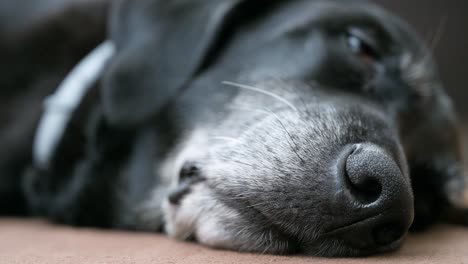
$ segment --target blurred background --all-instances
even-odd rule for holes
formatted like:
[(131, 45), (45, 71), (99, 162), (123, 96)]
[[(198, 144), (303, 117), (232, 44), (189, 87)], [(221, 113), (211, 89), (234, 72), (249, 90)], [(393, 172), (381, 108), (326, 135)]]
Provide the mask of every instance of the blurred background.
[(435, 57), (439, 67), (439, 71), (447, 91), (453, 97), (457, 109), (464, 122), (465, 128), (468, 123), (468, 85), (466, 84), (468, 76), (468, 0), (373, 0), (402, 17), (412, 25), (427, 42), (431, 42), (435, 34), (439, 31), (439, 40), (434, 49)]

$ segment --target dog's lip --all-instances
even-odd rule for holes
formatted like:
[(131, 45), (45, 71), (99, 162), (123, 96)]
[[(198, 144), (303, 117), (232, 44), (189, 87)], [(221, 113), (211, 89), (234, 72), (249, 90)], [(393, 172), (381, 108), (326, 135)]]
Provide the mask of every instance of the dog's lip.
[(340, 233), (345, 232), (349, 229), (350, 229), (358, 225), (365, 224), (383, 215), (383, 213), (378, 213), (373, 215), (367, 216), (365, 216), (351, 222), (335, 227), (333, 227), (323, 233), (324, 236), (331, 236), (336, 235)]
[(197, 184), (206, 180), (205, 178), (199, 177), (198, 178), (188, 179), (186, 179), (181, 182), (169, 193), (168, 198), (168, 199), (171, 204), (178, 205), (183, 198), (189, 193), (191, 192), (191, 187), (196, 184)]
[[(342, 240), (345, 244), (343, 246), (351, 250), (356, 253), (346, 255), (342, 255), (347, 257), (354, 256), (366, 256), (394, 251), (401, 247), (406, 236), (402, 236), (401, 238), (385, 246), (379, 246), (374, 248), (362, 247), (354, 245), (348, 241)], [(381, 216), (385, 213), (378, 213), (370, 216), (364, 216), (352, 222), (332, 228), (325, 232), (316, 239), (316, 241), (320, 241), (321, 239), (330, 240), (336, 239), (339, 234), (358, 225), (364, 225)], [(297, 246), (285, 249), (288, 254), (300, 252), (301, 244), (304, 242), (296, 236), (287, 232), (280, 227), (270, 222), (270, 226), (268, 228), (275, 232), (277, 232), (288, 239), (288, 241), (291, 245), (295, 245)], [(252, 213), (268, 219), (261, 211), (251, 206), (245, 207)], [(217, 194), (225, 197), (229, 197), (221, 194)], [(335, 257), (340, 257), (340, 255), (335, 255)], [(299, 250), (297, 252), (293, 250)]]
[[(282, 249), (274, 254), (296, 254), (300, 243), (300, 241), (296, 235), (289, 232), (283, 228), (267, 215), (263, 212), (257, 208), (247, 200), (243, 198), (239, 197), (233, 197), (232, 195), (224, 193), (218, 189), (216, 185), (210, 184), (210, 182), (206, 180), (207, 187), (214, 191), (215, 195), (216, 193), (217, 200), (226, 206), (231, 208), (235, 210), (239, 210), (239, 207), (235, 206), (233, 208), (232, 203), (237, 203), (241, 205), (240, 207), (244, 215), (248, 215), (252, 216), (258, 220), (250, 224), (258, 225), (260, 227), (268, 230), (288, 241)], [(259, 222), (258, 219), (262, 219)]]
[[(323, 233), (322, 237), (334, 237), (342, 233), (346, 232), (355, 227), (361, 225), (365, 225), (379, 217), (383, 216), (383, 213), (378, 213), (373, 215), (360, 218), (359, 219), (347, 224), (338, 226), (331, 229)], [(383, 246), (379, 246), (374, 249), (370, 250), (369, 249), (355, 246), (345, 241), (346, 245), (350, 248), (361, 251), (363, 255), (369, 255), (377, 253), (382, 253), (397, 250), (402, 244), (406, 237), (404, 234), (403, 236), (389, 244)]]

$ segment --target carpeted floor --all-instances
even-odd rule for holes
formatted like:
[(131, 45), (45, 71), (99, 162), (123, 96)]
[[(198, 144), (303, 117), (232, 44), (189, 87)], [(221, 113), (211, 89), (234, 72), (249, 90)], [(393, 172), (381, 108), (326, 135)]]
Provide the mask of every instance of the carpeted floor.
[(329, 259), (295, 256), (274, 256), (239, 253), (209, 249), (193, 243), (178, 242), (161, 235), (144, 233), (132, 233), (86, 229), (76, 229), (68, 227), (50, 225), (42, 221), (32, 220), (2, 219), (0, 223), (0, 264), (52, 264), (123, 263), (154, 264), (175, 263), (198, 263), (202, 264), (219, 263), (315, 263), (413, 263), (444, 263), (468, 264), (468, 228), (445, 226), (438, 226), (429, 232), (419, 235), (411, 235), (401, 250), (396, 253), (367, 258), (347, 259)]

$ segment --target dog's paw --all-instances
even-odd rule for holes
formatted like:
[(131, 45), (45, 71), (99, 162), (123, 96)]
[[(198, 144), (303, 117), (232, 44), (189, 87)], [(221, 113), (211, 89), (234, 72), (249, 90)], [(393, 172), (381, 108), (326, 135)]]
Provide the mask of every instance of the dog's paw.
[(468, 189), (464, 183), (464, 181), (460, 181), (447, 184), (445, 192), (445, 197), (447, 204), (445, 208), (442, 212), (442, 219), (450, 223), (463, 225), (468, 226)]
[(444, 192), (445, 192), (445, 198), (448, 204), (443, 212), (442, 218), (446, 220), (451, 223), (464, 225), (468, 227), (468, 189), (466, 176), (459, 174), (461, 175), (450, 182), (446, 184)]

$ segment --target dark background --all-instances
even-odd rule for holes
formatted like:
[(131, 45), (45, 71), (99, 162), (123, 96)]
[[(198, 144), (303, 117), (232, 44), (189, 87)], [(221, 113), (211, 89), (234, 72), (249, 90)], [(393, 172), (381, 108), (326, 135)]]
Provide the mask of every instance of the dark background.
[(454, 99), (457, 110), (464, 120), (465, 125), (468, 122), (468, 87), (466, 83), (468, 78), (468, 0), (373, 0), (402, 17), (412, 25), (426, 42), (430, 42), (438, 28), (442, 25), (440, 40), (434, 50), (435, 57), (439, 67), (439, 71), (447, 91)]

